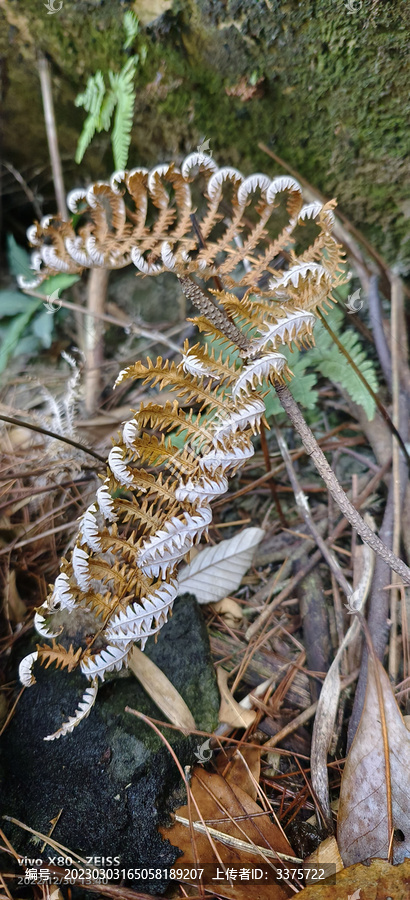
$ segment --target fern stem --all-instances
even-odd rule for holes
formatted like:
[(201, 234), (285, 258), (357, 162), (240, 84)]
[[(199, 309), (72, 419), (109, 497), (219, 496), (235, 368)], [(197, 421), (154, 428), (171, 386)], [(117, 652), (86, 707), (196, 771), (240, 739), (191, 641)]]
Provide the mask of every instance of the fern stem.
[(348, 498), (320, 448), (311, 430), (307, 424), (297, 404), (288, 388), (283, 385), (276, 385), (275, 389), (281, 404), (301, 438), (303, 444), (307, 453), (311, 458), (336, 503), (343, 514), (364, 541), (379, 556), (389, 565), (391, 569), (401, 576), (406, 584), (410, 584), (410, 568), (389, 549), (371, 529), (362, 518)]
[(194, 279), (189, 276), (181, 275), (178, 279), (185, 295), (219, 330), (223, 332), (230, 341), (235, 344), (244, 352), (249, 349), (250, 342), (236, 326), (224, 310), (217, 306), (215, 302), (206, 291), (201, 288)]

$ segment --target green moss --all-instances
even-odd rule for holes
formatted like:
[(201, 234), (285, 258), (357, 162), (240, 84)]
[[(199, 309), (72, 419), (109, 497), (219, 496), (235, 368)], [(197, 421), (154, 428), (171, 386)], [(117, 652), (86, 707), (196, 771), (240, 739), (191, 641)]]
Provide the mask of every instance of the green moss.
[[(138, 70), (138, 94), (130, 162), (150, 164), (174, 155), (177, 159), (194, 148), (202, 136), (209, 138), (216, 159), (242, 167), (246, 173), (258, 167), (274, 174), (276, 167), (257, 147), (262, 140), (328, 196), (337, 196), (340, 207), (390, 261), (409, 268), (409, 174), (407, 122), (409, 107), (408, 89), (409, 73), (407, 37), (410, 25), (410, 6), (403, 0), (394, 4), (365, 3), (351, 15), (344, 4), (326, 0), (301, 4), (295, 0), (283, 3), (260, 0), (177, 0), (173, 9), (136, 39), (147, 43), (147, 60)], [(71, 108), (76, 93), (83, 87), (89, 74), (98, 68), (119, 70), (124, 60), (122, 23), (123, 3), (66, 2), (61, 13), (48, 17), (34, 0), (27, 0), (23, 9), (33, 41), (32, 65), (19, 61), (19, 37), (14, 34), (14, 45), (5, 51), (16, 66), (16, 81), (24, 68), (25, 95), (20, 98), (20, 127), (5, 140), (22, 164), (26, 161), (29, 147), (36, 163), (47, 161), (40, 100), (35, 69), (34, 48), (39, 45), (52, 59), (59, 130), (64, 157), (72, 157), (83, 119), (81, 112)], [(85, 156), (81, 177), (104, 177), (113, 166), (106, 136), (100, 136)], [(245, 102), (225, 93), (243, 77), (249, 82), (263, 75), (263, 93)], [(68, 162), (67, 186), (72, 186), (74, 166)]]

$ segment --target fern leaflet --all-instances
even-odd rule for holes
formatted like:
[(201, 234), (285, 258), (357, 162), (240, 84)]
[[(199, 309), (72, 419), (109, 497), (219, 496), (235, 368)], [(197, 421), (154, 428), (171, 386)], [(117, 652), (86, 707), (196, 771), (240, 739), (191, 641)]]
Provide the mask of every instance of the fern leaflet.
[(135, 75), (138, 58), (134, 55), (127, 62), (119, 74), (109, 72), (109, 78), (113, 95), (115, 98), (116, 108), (113, 131), (111, 136), (115, 168), (123, 169), (127, 164), (131, 135), (136, 94), (134, 84)]
[(126, 39), (124, 43), (123, 48), (125, 50), (129, 49), (132, 45), (133, 42), (139, 31), (139, 21), (133, 10), (127, 10), (124, 15), (123, 21), (123, 25), (126, 36)]
[(77, 96), (74, 103), (78, 107), (82, 106), (89, 114), (85, 121), (78, 143), (75, 156), (75, 161), (79, 164), (82, 160), (85, 152), (93, 139), (95, 132), (101, 130), (100, 123), (101, 111), (106, 89), (102, 73), (99, 69), (94, 75), (89, 77), (85, 91)]

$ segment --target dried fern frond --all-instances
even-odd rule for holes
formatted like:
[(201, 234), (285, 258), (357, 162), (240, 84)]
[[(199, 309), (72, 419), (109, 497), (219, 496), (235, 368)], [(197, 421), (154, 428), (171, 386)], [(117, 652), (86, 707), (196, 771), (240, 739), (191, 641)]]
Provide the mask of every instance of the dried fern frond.
[[(37, 226), (31, 226), (28, 236), (35, 249), (32, 260), (36, 284), (57, 271), (77, 272), (91, 267), (121, 268), (132, 262), (142, 274), (154, 275), (167, 270), (183, 277), (197, 275), (205, 281), (215, 276), (223, 277), (226, 287), (239, 286), (256, 288), (262, 275), (275, 272), (274, 259), (285, 249), (291, 251), (296, 233), (307, 219), (317, 225), (319, 234), (313, 244), (302, 255), (302, 262), (312, 262), (326, 253), (330, 269), (335, 272), (339, 260), (331, 230), (333, 222), (332, 203), (303, 205), (301, 188), (294, 179), (284, 176), (273, 179), (258, 173), (245, 178), (236, 170), (228, 167), (218, 168), (214, 160), (205, 154), (193, 153), (178, 167), (173, 163), (158, 166), (150, 171), (141, 168), (113, 174), (110, 183), (98, 183), (87, 189), (74, 190), (68, 197), (69, 210), (82, 215), (78, 227), (53, 217), (45, 217)], [(194, 209), (203, 244), (199, 249), (191, 218)], [(237, 270), (243, 260), (253, 256), (249, 269), (238, 275)], [(283, 213), (287, 215), (288, 223), (282, 228)], [(203, 199), (198, 207), (198, 197)], [(232, 211), (227, 218), (227, 208)]]
[(67, 668), (70, 672), (77, 666), (82, 652), (80, 647), (75, 652), (72, 645), (67, 649), (53, 640), (51, 647), (46, 645), (37, 645), (37, 657), (39, 661), (43, 663), (46, 669), (53, 664), (58, 668)]
[(98, 688), (97, 681), (94, 681), (91, 686), (88, 687), (84, 693), (76, 711), (55, 733), (44, 737), (45, 742), (55, 740), (66, 734), (71, 733), (76, 726), (88, 716), (95, 702)]
[[(310, 346), (317, 310), (327, 302), (340, 278), (341, 253), (331, 234), (334, 203), (303, 205), (301, 187), (287, 175), (272, 180), (259, 172), (245, 179), (235, 168), (218, 168), (213, 158), (195, 152), (178, 167), (174, 163), (113, 174), (110, 184), (100, 183), (69, 195), (70, 210), (81, 213), (81, 224), (77, 226), (51, 218), (30, 229), (37, 283), (58, 269), (74, 271), (95, 266), (117, 268), (133, 262), (139, 272), (152, 276), (167, 270), (175, 272), (185, 292), (199, 310), (196, 326), (218, 341), (218, 349), (185, 342), (179, 363), (161, 360), (133, 363), (119, 374), (116, 385), (132, 378), (176, 393), (175, 403), (144, 402), (124, 426), (108, 456), (106, 476), (79, 523), (78, 535), (70, 559), (65, 560), (38, 623), (44, 629), (50, 615), (62, 608), (70, 612), (78, 606), (91, 610), (96, 618), (95, 634), (86, 650), (68, 650), (54, 642), (51, 648), (41, 647), (22, 664), (21, 677), (29, 685), (34, 657), (47, 666), (53, 662), (71, 669), (78, 665), (93, 685), (74, 715), (51, 738), (70, 732), (88, 713), (95, 698), (97, 680), (127, 664), (135, 640), (144, 647), (148, 637), (157, 633), (169, 616), (177, 591), (177, 567), (206, 533), (212, 520), (211, 502), (227, 490), (229, 476), (237, 472), (254, 453), (252, 441), (264, 420), (264, 381), (280, 384), (293, 376), (281, 347)], [(317, 226), (310, 245), (295, 254), (307, 227)], [(275, 267), (279, 252), (289, 262), (286, 271)]]

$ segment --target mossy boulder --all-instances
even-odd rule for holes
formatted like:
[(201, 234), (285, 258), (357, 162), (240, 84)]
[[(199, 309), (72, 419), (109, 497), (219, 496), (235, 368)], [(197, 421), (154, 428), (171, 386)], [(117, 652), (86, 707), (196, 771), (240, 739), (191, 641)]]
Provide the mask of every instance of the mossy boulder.
[[(241, 167), (246, 173), (259, 168), (273, 173), (278, 167), (257, 146), (262, 141), (328, 196), (336, 196), (342, 209), (388, 259), (404, 273), (410, 268), (410, 168), (407, 131), (410, 7), (404, 0), (393, 4), (366, 3), (361, 0), (269, 3), (262, 0), (175, 0), (173, 8), (141, 30), (130, 53), (146, 48), (146, 58), (137, 71), (137, 94), (130, 164), (152, 164), (171, 157), (181, 158), (206, 136), (218, 161)], [(84, 87), (88, 75), (96, 71), (120, 70), (125, 58), (122, 19), (124, 9), (132, 7), (138, 15), (138, 3), (102, 2), (65, 2), (60, 12), (49, 16), (38, 0), (26, 0), (23, 11), (12, 1), (1, 14), (8, 19), (1, 39), (5, 90), (5, 155), (24, 171), (49, 167), (35, 57), (39, 46), (51, 59), (58, 126), (67, 190), (80, 181), (106, 177), (113, 167), (108, 135), (99, 135), (78, 170), (72, 162), (78, 135), (86, 115), (73, 104), (76, 93)], [(48, 199), (52, 195), (51, 181), (41, 189)]]

